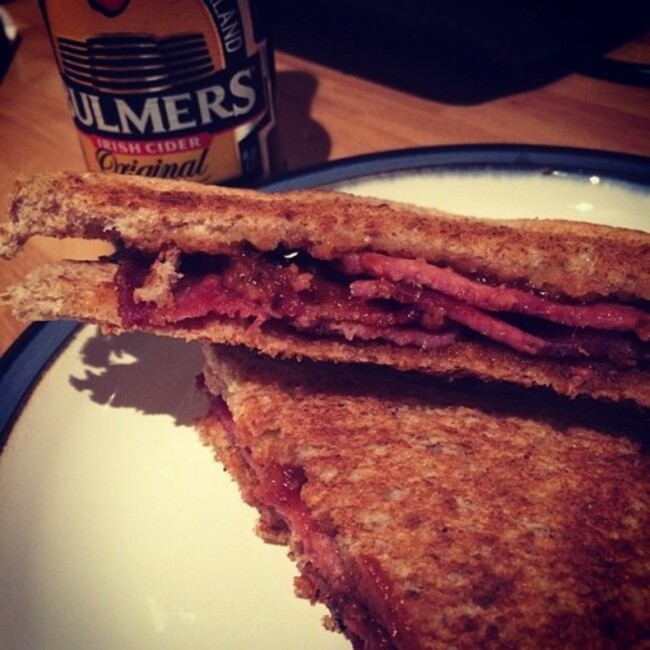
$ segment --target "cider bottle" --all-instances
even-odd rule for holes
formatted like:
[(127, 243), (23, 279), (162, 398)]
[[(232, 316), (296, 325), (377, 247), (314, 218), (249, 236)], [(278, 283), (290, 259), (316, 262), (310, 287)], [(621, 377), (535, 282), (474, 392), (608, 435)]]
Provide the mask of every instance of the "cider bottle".
[(273, 173), (277, 160), (273, 90), (273, 59), (264, 11), (265, 0), (86, 0), (39, 0), (87, 166), (92, 170), (173, 179), (185, 179), (209, 183), (228, 181), (245, 184)]

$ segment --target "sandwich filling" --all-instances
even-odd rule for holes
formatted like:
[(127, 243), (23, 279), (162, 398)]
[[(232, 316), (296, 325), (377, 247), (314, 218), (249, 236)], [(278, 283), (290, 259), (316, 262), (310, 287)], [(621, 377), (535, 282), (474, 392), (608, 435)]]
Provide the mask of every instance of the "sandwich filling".
[(434, 351), (462, 340), (489, 340), (524, 354), (548, 358), (601, 360), (619, 367), (647, 367), (650, 361), (650, 306), (644, 302), (625, 301), (588, 297), (580, 301), (542, 293), (526, 286), (505, 285), (483, 277), (469, 277), (449, 268), (414, 259), (398, 258), (374, 252), (349, 253), (333, 261), (318, 260), (303, 252), (279, 250), (267, 254), (249, 248), (232, 255), (187, 254), (171, 247), (154, 258), (130, 251), (121, 252), (115, 279), (121, 318), (126, 326), (169, 325), (194, 327), (206, 318), (223, 317), (245, 321), (254, 328), (270, 323), (280, 323), (312, 337), (336, 337), (351, 341), (377, 341)]
[(338, 547), (334, 532), (315, 519), (301, 496), (301, 489), (308, 479), (301, 467), (258, 462), (248, 449), (240, 443), (237, 428), (230, 410), (222, 398), (211, 396), (211, 411), (219, 420), (230, 444), (235, 448), (248, 471), (246, 480), (239, 479), (246, 500), (261, 512), (273, 518), (273, 527), (282, 527), (289, 535), (289, 543), (302, 575), (301, 586), (302, 595), (325, 604), (356, 649), (391, 650), (397, 642), (406, 650), (414, 646), (410, 640), (411, 634), (408, 625), (404, 623), (391, 597), (391, 586), (377, 561), (373, 557), (348, 558)]

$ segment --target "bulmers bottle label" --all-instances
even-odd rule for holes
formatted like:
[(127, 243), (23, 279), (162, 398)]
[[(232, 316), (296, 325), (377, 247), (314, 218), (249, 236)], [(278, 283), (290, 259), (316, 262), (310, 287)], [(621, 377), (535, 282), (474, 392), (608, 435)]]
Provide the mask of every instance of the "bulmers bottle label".
[(255, 3), (243, 0), (185, 0), (181, 2), (160, 2), (154, 0), (41, 0), (71, 111), (89, 169), (166, 178), (184, 178), (204, 182), (215, 182), (233, 178), (253, 179), (268, 175), (272, 166), (271, 142), (275, 125), (272, 91), (272, 56)]

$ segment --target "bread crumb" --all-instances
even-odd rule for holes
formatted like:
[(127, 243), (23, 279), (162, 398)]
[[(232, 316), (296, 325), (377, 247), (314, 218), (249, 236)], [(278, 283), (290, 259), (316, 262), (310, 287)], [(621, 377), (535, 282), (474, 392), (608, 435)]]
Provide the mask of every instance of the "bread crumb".
[(168, 248), (161, 251), (152, 266), (143, 286), (135, 290), (133, 295), (136, 302), (150, 302), (161, 308), (170, 307), (173, 303), (172, 288), (183, 275), (177, 271), (181, 253), (179, 248)]

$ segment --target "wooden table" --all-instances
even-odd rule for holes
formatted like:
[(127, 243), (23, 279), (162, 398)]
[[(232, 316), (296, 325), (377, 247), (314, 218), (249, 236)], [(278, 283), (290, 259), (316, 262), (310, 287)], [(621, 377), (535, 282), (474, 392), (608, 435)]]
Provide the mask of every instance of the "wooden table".
[[(535, 88), (463, 105), (409, 92), (381, 82), (281, 50), (276, 52), (279, 128), (289, 171), (318, 163), (366, 153), (420, 146), (483, 143), (540, 144), (590, 148), (650, 156), (650, 89), (621, 84), (572, 73)], [(0, 88), (0, 202), (4, 207), (11, 184), (16, 174), (59, 169), (83, 169), (83, 163), (44, 26), (34, 0), (16, 0), (6, 5), (18, 26), (22, 41)], [(93, 257), (103, 247), (79, 242), (55, 242), (36, 239), (13, 261), (0, 261), (0, 290), (20, 278), (33, 266), (52, 259)], [(16, 321), (7, 309), (0, 309), (0, 355), (8, 348), (28, 324)], [(650, 62), (650, 34), (620, 45), (612, 54), (617, 57)]]

